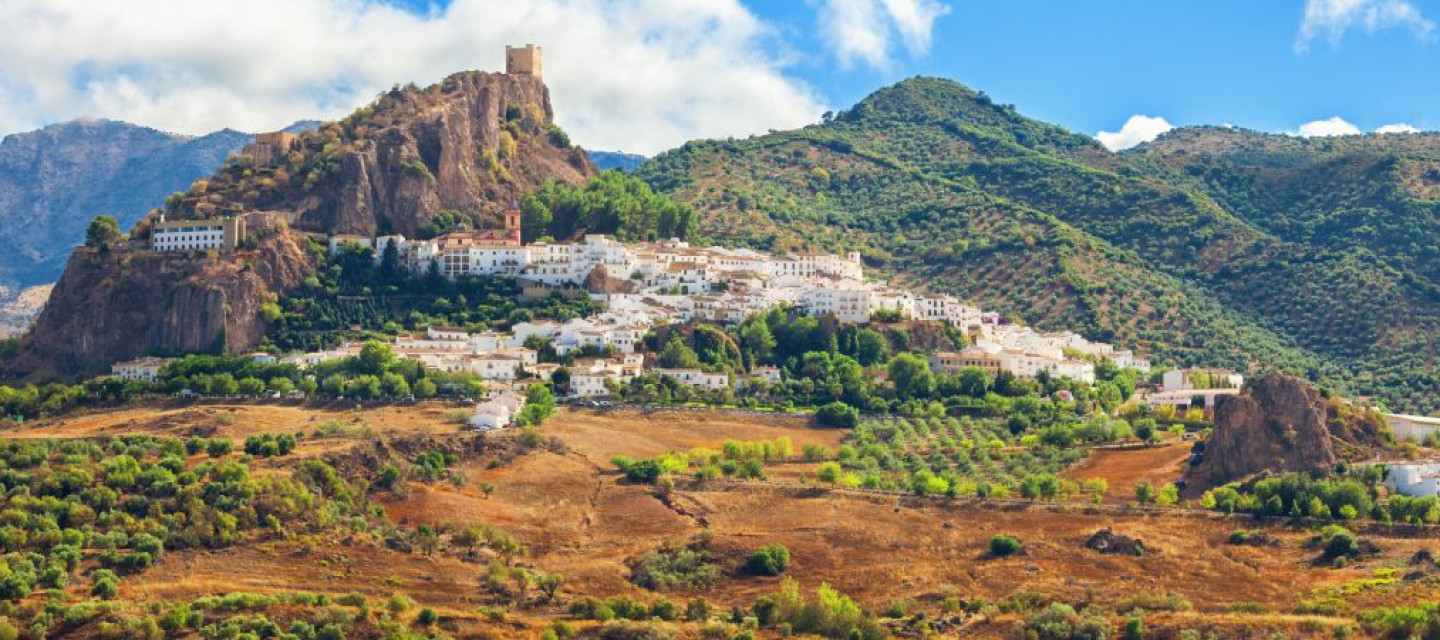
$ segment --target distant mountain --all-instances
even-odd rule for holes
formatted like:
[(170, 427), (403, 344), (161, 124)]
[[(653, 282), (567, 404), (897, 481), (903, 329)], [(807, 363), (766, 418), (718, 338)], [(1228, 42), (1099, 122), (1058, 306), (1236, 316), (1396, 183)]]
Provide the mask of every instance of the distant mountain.
[[(187, 188), (191, 182), (212, 172), (228, 154), (251, 142), (252, 135), (228, 129), (197, 137), (172, 134), (141, 126), (109, 120), (83, 119), (52, 125), (36, 131), (8, 135), (0, 143), (0, 247), (0, 283), (22, 288), (56, 281), (73, 246), (81, 242), (88, 220), (101, 213), (114, 214), (126, 229), (172, 192)], [(315, 122), (299, 122), (286, 130), (310, 130), (319, 124)]]
[(742, 140), (692, 142), (650, 160), (635, 173), (654, 187), (695, 206), (702, 236), (774, 249), (861, 249), (870, 264), (904, 282), (967, 297), (1044, 328), (1070, 328), (1147, 352), (1163, 363), (1222, 365), (1243, 370), (1284, 369), (1408, 411), (1440, 411), (1440, 138), (1431, 134), (1305, 139), (1220, 128), (1179, 130), (1132, 151), (1112, 154), (1090, 138), (1027, 117), (951, 80), (918, 77), (876, 92), (834, 118), (805, 128)]
[(16, 291), (0, 287), (0, 340), (21, 335), (40, 312), (49, 296), (53, 285), (38, 285), (20, 291)]
[(591, 162), (598, 170), (618, 169), (627, 172), (632, 172), (647, 160), (646, 156), (621, 152), (586, 150)]

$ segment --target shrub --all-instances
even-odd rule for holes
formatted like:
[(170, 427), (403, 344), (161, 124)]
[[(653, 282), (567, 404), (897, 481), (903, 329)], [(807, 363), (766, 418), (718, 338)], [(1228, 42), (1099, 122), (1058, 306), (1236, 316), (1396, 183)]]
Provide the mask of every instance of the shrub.
[(419, 623), (423, 625), (428, 626), (435, 624), (438, 620), (438, 615), (434, 609), (427, 607), (421, 609), (416, 618)]
[(820, 425), (847, 428), (855, 427), (859, 421), (859, 414), (856, 409), (842, 402), (837, 401), (821, 406), (815, 414), (816, 420)]
[(1126, 620), (1124, 628), (1124, 634), (1125, 640), (1145, 640), (1145, 628), (1142, 617), (1132, 617)]
[(1016, 538), (1007, 534), (997, 534), (990, 539), (989, 544), (989, 550), (992, 555), (998, 557), (1003, 557), (1012, 555), (1023, 552), (1024, 548), (1022, 542)]
[(720, 576), (720, 570), (709, 551), (701, 544), (676, 547), (667, 545), (644, 555), (632, 563), (632, 582), (644, 588), (660, 591), (683, 589), (703, 589), (716, 583)]
[(754, 552), (747, 560), (745, 567), (746, 572), (756, 575), (767, 576), (775, 576), (784, 572), (789, 566), (791, 557), (788, 548), (782, 545), (766, 545)]

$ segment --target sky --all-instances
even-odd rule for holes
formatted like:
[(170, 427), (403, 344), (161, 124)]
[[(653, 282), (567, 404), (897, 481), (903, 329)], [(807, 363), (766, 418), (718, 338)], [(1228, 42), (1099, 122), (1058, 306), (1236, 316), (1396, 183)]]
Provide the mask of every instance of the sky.
[(739, 137), (814, 123), (824, 111), (843, 109), (880, 87), (917, 75), (949, 77), (1017, 107), (1021, 113), (1091, 135), (1115, 150), (1144, 142), (1172, 127), (1213, 123), (1302, 136), (1440, 129), (1440, 0), (1093, 0), (439, 0), (0, 0), (0, 136), (79, 117), (111, 118), (190, 135), (228, 127), (248, 131), (274, 130), (300, 119), (340, 117), (397, 83), (429, 84), (462, 69), (502, 69), (504, 44), (536, 43), (545, 47), (545, 75), (561, 125), (584, 147), (654, 154), (694, 138)]

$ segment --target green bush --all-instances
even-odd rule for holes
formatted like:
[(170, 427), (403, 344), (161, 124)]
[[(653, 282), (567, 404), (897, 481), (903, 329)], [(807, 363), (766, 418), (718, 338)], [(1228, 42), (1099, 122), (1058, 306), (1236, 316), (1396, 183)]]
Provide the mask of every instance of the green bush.
[(1016, 538), (1007, 534), (997, 534), (991, 538), (988, 545), (991, 555), (998, 557), (1004, 557), (1020, 553), (1024, 550), (1023, 543)]
[(766, 545), (757, 550), (749, 556), (744, 566), (745, 571), (754, 575), (767, 576), (775, 576), (784, 572), (789, 566), (791, 558), (788, 548), (782, 545)]

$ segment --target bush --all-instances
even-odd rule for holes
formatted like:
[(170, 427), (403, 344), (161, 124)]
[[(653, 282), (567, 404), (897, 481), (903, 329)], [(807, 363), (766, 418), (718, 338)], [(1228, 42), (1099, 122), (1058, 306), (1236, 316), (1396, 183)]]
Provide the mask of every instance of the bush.
[(423, 625), (428, 626), (435, 624), (438, 620), (438, 614), (434, 609), (427, 607), (421, 609), (416, 618), (419, 623)]
[(791, 557), (788, 548), (782, 545), (766, 545), (754, 552), (747, 560), (745, 567), (745, 571), (754, 575), (767, 576), (775, 576), (784, 572), (789, 566)]
[(700, 544), (672, 548), (668, 545), (642, 556), (632, 563), (632, 582), (644, 588), (660, 591), (683, 589), (704, 589), (716, 583), (720, 577), (720, 569), (714, 562), (711, 553)]
[(1022, 542), (1015, 537), (1005, 534), (997, 534), (990, 539), (989, 544), (989, 550), (992, 555), (998, 557), (1004, 557), (1023, 552), (1024, 548)]
[(819, 408), (815, 414), (816, 420), (819, 424), (826, 426), (849, 428), (855, 427), (859, 421), (859, 414), (856, 409), (842, 402), (837, 401), (825, 405)]
[(1124, 628), (1124, 634), (1125, 640), (1145, 640), (1145, 629), (1143, 619), (1136, 617), (1132, 617), (1126, 620)]

